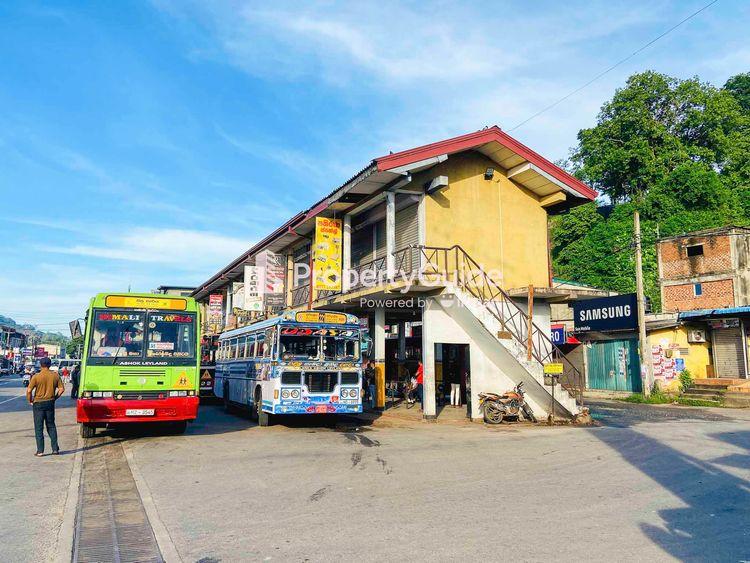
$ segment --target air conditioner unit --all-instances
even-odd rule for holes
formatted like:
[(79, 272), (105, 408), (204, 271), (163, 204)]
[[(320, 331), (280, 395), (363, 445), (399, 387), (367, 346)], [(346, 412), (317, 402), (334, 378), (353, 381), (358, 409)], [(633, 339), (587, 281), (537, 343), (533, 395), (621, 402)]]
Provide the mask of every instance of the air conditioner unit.
[(706, 342), (706, 331), (703, 329), (692, 329), (688, 331), (688, 342), (693, 343), (702, 343)]

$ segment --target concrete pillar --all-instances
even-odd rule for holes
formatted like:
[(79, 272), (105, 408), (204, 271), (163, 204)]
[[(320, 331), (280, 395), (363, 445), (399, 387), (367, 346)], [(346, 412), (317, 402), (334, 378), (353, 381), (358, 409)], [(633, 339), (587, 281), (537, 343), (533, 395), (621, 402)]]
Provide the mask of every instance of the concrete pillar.
[(345, 214), (343, 221), (342, 252), (342, 293), (346, 293), (350, 288), (350, 282), (349, 271), (351, 267), (351, 214)]
[(390, 280), (395, 277), (395, 258), (393, 254), (396, 250), (395, 245), (395, 192), (386, 192), (386, 266), (387, 278)]
[(293, 256), (291, 253), (286, 255), (286, 265), (285, 304), (285, 308), (291, 308), (292, 304), (292, 290), (294, 286), (294, 265)]
[(381, 308), (376, 308), (374, 314), (374, 333), (373, 337), (374, 351), (374, 356), (376, 375), (376, 408), (385, 408), (385, 313), (385, 309)]
[(422, 345), (423, 381), (424, 409), (423, 414), (425, 419), (436, 419), (436, 385), (435, 362), (435, 338), (431, 331), (430, 304), (435, 302), (433, 298), (427, 298), (425, 306), (422, 309)]

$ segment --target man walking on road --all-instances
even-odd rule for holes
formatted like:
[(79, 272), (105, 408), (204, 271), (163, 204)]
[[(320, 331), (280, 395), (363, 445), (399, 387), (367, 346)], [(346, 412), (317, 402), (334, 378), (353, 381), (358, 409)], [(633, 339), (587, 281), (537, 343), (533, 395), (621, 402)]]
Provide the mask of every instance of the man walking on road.
[(44, 450), (44, 424), (51, 441), (52, 453), (56, 455), (59, 451), (55, 421), (55, 400), (64, 393), (64, 385), (57, 373), (50, 370), (51, 362), (49, 358), (45, 357), (40, 360), (41, 370), (32, 377), (27, 388), (26, 397), (28, 401), (33, 407), (33, 412), (37, 450), (35, 456), (42, 457)]

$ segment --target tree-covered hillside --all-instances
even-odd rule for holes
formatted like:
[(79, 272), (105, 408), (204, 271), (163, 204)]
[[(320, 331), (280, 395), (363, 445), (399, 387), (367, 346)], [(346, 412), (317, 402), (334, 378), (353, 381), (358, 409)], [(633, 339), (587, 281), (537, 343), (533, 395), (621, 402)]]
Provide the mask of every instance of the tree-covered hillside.
[(585, 205), (552, 220), (553, 263), (556, 276), (622, 292), (635, 291), (633, 249), (633, 210), (637, 207), (641, 213), (644, 248), (644, 268), (646, 292), (658, 310), (659, 304), (658, 279), (654, 241), (659, 237), (731, 224), (750, 225), (750, 73), (734, 76), (720, 89), (696, 79), (680, 80), (653, 72), (632, 75), (624, 87), (616, 91), (612, 100), (603, 105), (594, 128), (581, 130), (567, 165), (573, 173), (603, 194), (599, 202)]

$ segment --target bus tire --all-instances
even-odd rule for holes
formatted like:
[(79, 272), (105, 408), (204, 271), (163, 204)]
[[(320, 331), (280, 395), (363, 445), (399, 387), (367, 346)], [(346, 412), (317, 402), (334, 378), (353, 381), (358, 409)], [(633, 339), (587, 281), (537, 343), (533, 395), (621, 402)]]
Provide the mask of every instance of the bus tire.
[(270, 417), (269, 413), (264, 412), (262, 406), (262, 395), (259, 387), (255, 394), (255, 417), (259, 426), (265, 427), (270, 425)]
[(223, 386), (223, 403), (224, 409), (226, 413), (231, 413), (231, 407), (229, 399), (229, 388), (228, 381), (225, 380)]
[(186, 420), (180, 421), (173, 423), (172, 428), (172, 432), (177, 435), (184, 434), (186, 431), (188, 424), (189, 423)]
[(93, 425), (82, 423), (80, 426), (80, 436), (85, 439), (92, 438), (94, 437), (96, 429)]

